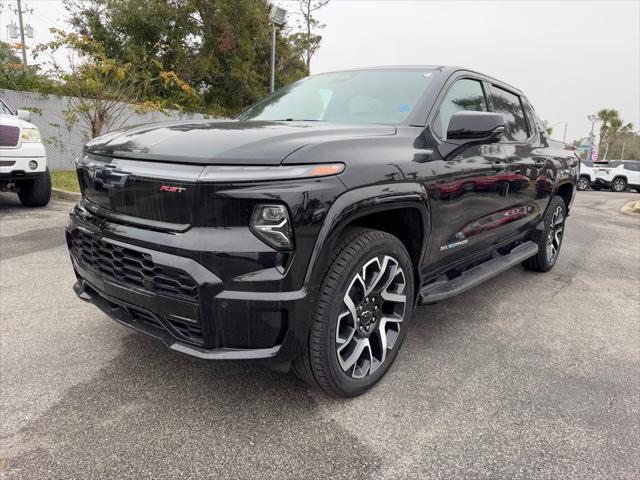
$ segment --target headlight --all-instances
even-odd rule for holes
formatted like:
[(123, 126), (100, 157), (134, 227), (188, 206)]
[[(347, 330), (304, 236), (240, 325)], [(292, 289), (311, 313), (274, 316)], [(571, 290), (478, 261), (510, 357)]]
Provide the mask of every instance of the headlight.
[(23, 128), (21, 136), (23, 143), (41, 143), (41, 137), (39, 129), (35, 128)]
[(283, 250), (289, 250), (293, 249), (293, 237), (288, 212), (285, 206), (281, 205), (272, 205), (258, 204), (254, 209), (250, 227), (254, 234), (266, 243), (276, 249)]

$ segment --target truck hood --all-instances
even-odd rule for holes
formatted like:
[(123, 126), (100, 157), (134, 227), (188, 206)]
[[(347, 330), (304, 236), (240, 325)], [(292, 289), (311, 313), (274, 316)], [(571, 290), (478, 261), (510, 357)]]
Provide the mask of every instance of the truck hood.
[(199, 164), (278, 165), (291, 153), (307, 145), (349, 138), (390, 135), (394, 135), (397, 128), (389, 126), (333, 124), (318, 122), (273, 122), (253, 121), (243, 122), (232, 120), (228, 121), (193, 121), (167, 122), (137, 126), (113, 132), (92, 140), (85, 146), (88, 152), (113, 157), (166, 162)]
[(23, 120), (13, 115), (0, 115), (0, 125), (11, 126), (22, 128), (39, 128), (31, 123)]

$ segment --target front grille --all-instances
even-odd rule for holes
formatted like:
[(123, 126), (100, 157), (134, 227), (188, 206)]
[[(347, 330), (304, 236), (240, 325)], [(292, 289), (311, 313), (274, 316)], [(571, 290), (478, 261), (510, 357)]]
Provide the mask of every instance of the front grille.
[(4, 125), (0, 125), (0, 147), (13, 147), (17, 146), (19, 141), (20, 135), (20, 129), (19, 127)]
[(196, 283), (186, 272), (169, 267), (156, 265), (149, 254), (127, 248), (98, 239), (86, 232), (76, 229), (70, 235), (70, 247), (76, 259), (85, 267), (93, 270), (109, 277), (120, 283), (133, 285), (155, 293), (165, 294), (193, 301), (198, 301), (198, 288)]

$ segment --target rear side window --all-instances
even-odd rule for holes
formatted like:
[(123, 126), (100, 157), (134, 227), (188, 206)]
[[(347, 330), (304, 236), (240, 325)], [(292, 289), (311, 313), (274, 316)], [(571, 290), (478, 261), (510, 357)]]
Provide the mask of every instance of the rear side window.
[(492, 108), (494, 112), (502, 114), (505, 121), (505, 129), (504, 140), (520, 142), (526, 141), (529, 136), (527, 127), (527, 123), (520, 97), (498, 87), (492, 85), (491, 92)]
[(640, 162), (625, 162), (624, 164), (625, 168), (632, 171), (636, 171), (636, 172), (640, 171)]
[(451, 118), (457, 111), (488, 111), (486, 99), (481, 82), (469, 79), (462, 79), (455, 82), (450, 88), (442, 102), (434, 124), (435, 133), (440, 137), (446, 140), (447, 129)]

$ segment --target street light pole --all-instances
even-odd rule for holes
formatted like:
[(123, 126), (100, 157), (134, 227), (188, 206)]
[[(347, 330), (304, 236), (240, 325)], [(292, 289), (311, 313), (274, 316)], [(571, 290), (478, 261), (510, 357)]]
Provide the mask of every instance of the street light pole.
[(286, 22), (286, 10), (272, 5), (271, 7), (270, 18), (272, 22), (272, 39), (270, 63), (270, 88), (269, 92), (272, 93), (275, 89), (275, 68), (276, 46), (276, 26), (283, 26)]
[(588, 120), (591, 121), (591, 128), (589, 136), (589, 148), (588, 161), (592, 161), (593, 152), (594, 140), (594, 130), (595, 124), (598, 118), (597, 116), (592, 114), (593, 115), (588, 115)]
[(270, 63), (270, 86), (269, 93), (273, 93), (275, 89), (275, 66), (276, 44), (276, 25), (277, 24), (273, 23), (272, 28), (272, 41)]

